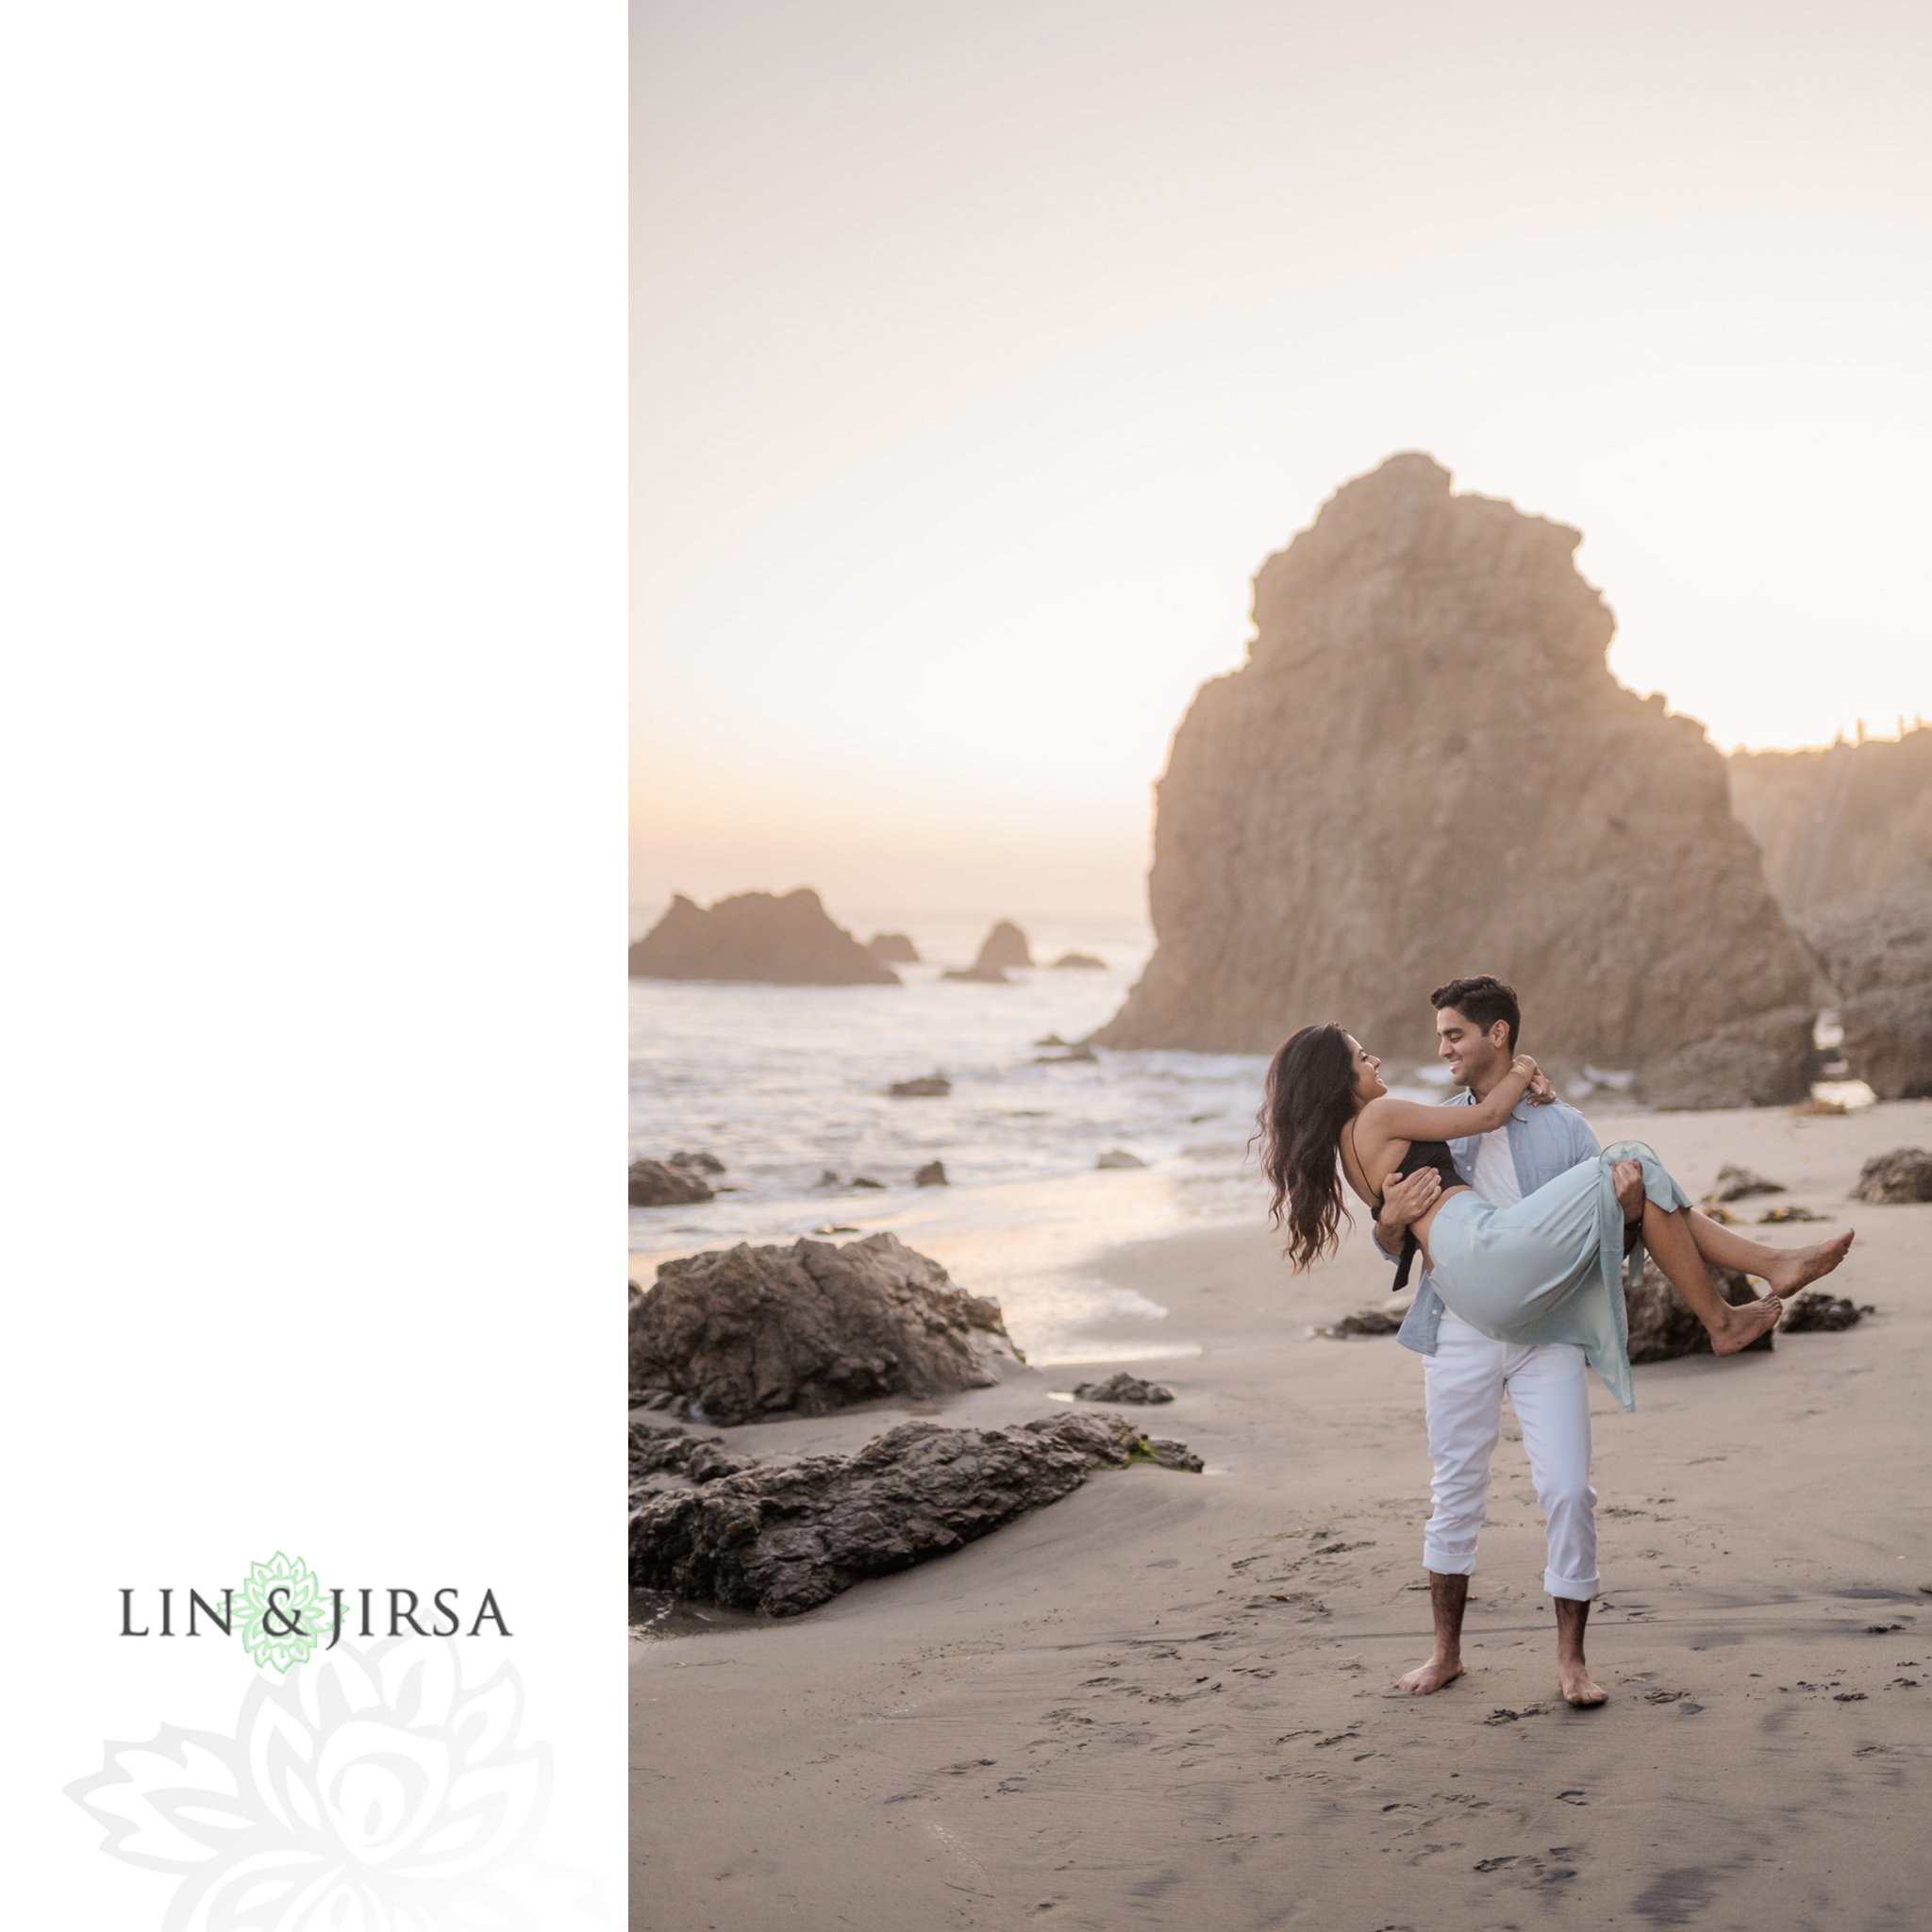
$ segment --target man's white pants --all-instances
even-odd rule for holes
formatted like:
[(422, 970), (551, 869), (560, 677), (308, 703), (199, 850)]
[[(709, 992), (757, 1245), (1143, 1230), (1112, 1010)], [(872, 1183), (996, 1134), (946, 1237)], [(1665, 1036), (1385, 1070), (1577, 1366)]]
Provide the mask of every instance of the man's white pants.
[(1558, 1343), (1529, 1347), (1503, 1343), (1445, 1313), (1439, 1329), (1437, 1353), (1424, 1360), (1427, 1429), (1433, 1466), (1433, 1511), (1424, 1533), (1425, 1568), (1445, 1574), (1472, 1574), (1491, 1479), (1491, 1456), (1500, 1433), (1502, 1399), (1506, 1391), (1519, 1424), (1546, 1526), (1547, 1553), (1544, 1591), (1556, 1597), (1588, 1601), (1599, 1593), (1594, 1511), (1597, 1495), (1590, 1484), (1591, 1432), (1584, 1351), (1577, 1345)]

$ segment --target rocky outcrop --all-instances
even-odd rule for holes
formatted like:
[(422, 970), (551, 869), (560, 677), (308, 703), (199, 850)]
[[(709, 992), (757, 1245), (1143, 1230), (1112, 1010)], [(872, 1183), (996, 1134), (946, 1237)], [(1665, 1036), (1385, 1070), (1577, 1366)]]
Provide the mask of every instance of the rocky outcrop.
[(1006, 970), (1009, 968), (1030, 968), (1034, 964), (1027, 941), (1022, 929), (1010, 922), (1002, 921), (995, 924), (983, 941), (973, 968), (950, 970), (941, 976), (948, 979), (1007, 985)]
[(1302, 1024), (1340, 1019), (1383, 1055), (1432, 1055), (1429, 989), (1454, 975), (1490, 971), (1517, 986), (1529, 1019), (1525, 1044), (1544, 1059), (1638, 1070), (1638, 1091), (1654, 1106), (1700, 1107), (1797, 1101), (1807, 1091), (1813, 970), (1762, 880), (1756, 845), (1730, 813), (1724, 762), (1698, 724), (1618, 686), (1604, 662), (1614, 619), (1573, 564), (1579, 533), (1491, 499), (1451, 493), (1449, 474), (1425, 456), (1405, 454), (1345, 487), (1256, 577), (1249, 662), (1202, 687), (1178, 730), (1159, 791), (1150, 899), (1158, 949), (1122, 1010), (1095, 1038), (1099, 1045), (1267, 1053)]
[(1106, 961), (1097, 956), (1080, 951), (1066, 951), (1051, 962), (1052, 970), (1106, 971)]
[(942, 1160), (935, 1159), (918, 1168), (913, 1174), (913, 1185), (918, 1188), (950, 1185)]
[[(1857, 897), (1837, 900), (1799, 919), (1800, 930), (1818, 954), (1835, 991), (1843, 1037), (1841, 1049), (1850, 1075), (1867, 1081), (1880, 1100), (1932, 1096), (1932, 864), (1903, 870), (1877, 890)], [(1913, 735), (1932, 739), (1932, 730)]]
[(1093, 1472), (1142, 1460), (1198, 1470), (1200, 1461), (1178, 1443), (1153, 1443), (1122, 1416), (1069, 1414), (1005, 1429), (948, 1428), (924, 1421), (902, 1423), (858, 1453), (755, 1462), (711, 1442), (668, 1441), (660, 1430), (634, 1439), (629, 1574), (632, 1586), (780, 1617), (810, 1610), (858, 1582), (947, 1553), (1072, 1491)]
[(1932, 1152), (1915, 1148), (1901, 1148), (1865, 1161), (1852, 1198), (1875, 1205), (1906, 1205), (1932, 1201)]
[(1112, 1402), (1131, 1404), (1162, 1404), (1174, 1401), (1174, 1391), (1164, 1385), (1147, 1382), (1125, 1372), (1119, 1372), (1103, 1382), (1076, 1384), (1072, 1392), (1077, 1400), (1092, 1402)]
[(887, 1091), (891, 1098), (943, 1098), (951, 1093), (951, 1081), (942, 1074), (936, 1074), (891, 1083)]
[(1343, 1317), (1332, 1324), (1314, 1328), (1311, 1333), (1320, 1339), (1345, 1340), (1354, 1337), (1377, 1337), (1398, 1334), (1410, 1304), (1403, 1303), (1388, 1307), (1372, 1307)]
[(1857, 1324), (1864, 1315), (1876, 1313), (1873, 1305), (1857, 1306), (1848, 1299), (1821, 1291), (1808, 1291), (1794, 1297), (1789, 1305), (1781, 1328), (1786, 1333), (1824, 1332), (1840, 1332)]
[(878, 933), (866, 942), (866, 950), (874, 960), (886, 965), (920, 963), (920, 957), (912, 941), (908, 935), (896, 933)]
[(670, 1163), (643, 1158), (630, 1162), (628, 1172), (628, 1205), (633, 1208), (700, 1204), (715, 1198), (715, 1191), (703, 1177), (702, 1172), (675, 1158)]
[(1787, 1192), (1784, 1185), (1768, 1179), (1740, 1165), (1725, 1164), (1719, 1168), (1712, 1189), (1706, 1198), (1708, 1202), (1728, 1203), (1756, 1196)]
[(1932, 864), (1932, 727), (1919, 725), (1893, 741), (1865, 740), (1817, 750), (1733, 753), (1726, 763), (1734, 812), (1761, 848), (1766, 878), (1789, 916), (1797, 920), (1834, 904), (1875, 894), (1904, 874)]
[[(1625, 1290), (1629, 1359), (1634, 1365), (1712, 1352), (1708, 1332), (1654, 1262), (1646, 1257), (1641, 1287)], [(1708, 1272), (1725, 1301), (1736, 1307), (1758, 1299), (1760, 1293), (1739, 1271), (1714, 1267)], [(1772, 1350), (1775, 1330), (1748, 1344), (1742, 1352)]]
[(801, 889), (781, 896), (754, 891), (721, 899), (707, 910), (679, 893), (655, 926), (629, 948), (628, 970), (631, 978), (745, 982), (795, 985), (901, 984), (897, 976), (827, 916), (816, 891)]
[(630, 1385), (712, 1424), (732, 1425), (787, 1413), (817, 1414), (885, 1395), (927, 1397), (997, 1383), (1003, 1365), (1019, 1360), (996, 1302), (969, 1294), (952, 1284), (943, 1268), (884, 1232), (841, 1245), (802, 1238), (789, 1248), (739, 1246), (662, 1263), (651, 1289), (631, 1297)]
[(1127, 1170), (1144, 1168), (1148, 1163), (1127, 1150), (1115, 1148), (1104, 1151), (1097, 1158), (1095, 1165), (1097, 1170)]
[(1016, 968), (1031, 968), (1034, 964), (1026, 936), (1017, 924), (1008, 921), (1001, 921), (992, 925), (982, 944), (975, 963), (981, 967)]

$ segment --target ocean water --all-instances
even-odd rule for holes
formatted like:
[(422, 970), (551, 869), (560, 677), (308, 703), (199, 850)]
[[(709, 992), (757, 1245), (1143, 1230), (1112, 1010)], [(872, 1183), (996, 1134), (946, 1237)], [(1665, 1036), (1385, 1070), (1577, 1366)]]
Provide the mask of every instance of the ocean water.
[[(725, 1162), (717, 1200), (694, 1207), (630, 1210), (633, 1274), (645, 1281), (660, 1260), (742, 1241), (780, 1243), (830, 1229), (891, 1232), (942, 1262), (964, 1287), (1000, 1298), (1014, 1336), (1035, 1359), (1137, 1359), (1186, 1347), (1162, 1334), (1163, 1308), (1099, 1282), (1092, 1264), (1108, 1244), (1221, 1219), (1259, 1218), (1262, 1191), (1246, 1152), (1266, 1064), (1261, 1057), (1102, 1052), (1097, 1062), (1051, 1064), (1047, 1036), (1077, 1041), (1116, 1012), (1149, 952), (1145, 927), (1126, 920), (1022, 919), (1039, 960), (1076, 948), (1105, 958), (1105, 972), (1036, 968), (1003, 987), (943, 981), (944, 966), (969, 964), (991, 920), (879, 910), (851, 921), (855, 931), (908, 930), (928, 963), (900, 968), (902, 987), (805, 988), (640, 980), (631, 983), (631, 1158), (703, 1149)], [(891, 1083), (938, 1072), (953, 1082), (945, 1099), (891, 1099)], [(944, 1162), (950, 1186), (914, 1189), (912, 1173), (933, 1158)], [(1097, 1158), (1118, 1148), (1147, 1163), (1138, 1170), (1099, 1171)]]

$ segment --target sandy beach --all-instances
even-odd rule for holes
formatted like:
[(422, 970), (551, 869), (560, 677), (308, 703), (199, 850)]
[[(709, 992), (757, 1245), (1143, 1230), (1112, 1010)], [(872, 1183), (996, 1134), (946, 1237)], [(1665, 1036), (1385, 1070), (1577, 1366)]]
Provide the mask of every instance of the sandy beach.
[[(1841, 1118), (1795, 1118), (1781, 1110), (1605, 1117), (1599, 1135), (1648, 1139), (1695, 1193), (1725, 1160), (1751, 1165), (1860, 1239), (1830, 1287), (1878, 1310), (1849, 1333), (1781, 1337), (1774, 1354), (1640, 1367), (1634, 1416), (1593, 1391), (1604, 1595), (1590, 1623), (1590, 1659), (1611, 1702), (1581, 1713), (1556, 1699), (1541, 1521), (1507, 1412), (1465, 1637), (1466, 1678), (1426, 1700), (1396, 1693), (1392, 1680), (1428, 1649), (1420, 1543), (1428, 1491), (1420, 1359), (1386, 1339), (1329, 1342), (1309, 1329), (1387, 1297), (1388, 1270), (1358, 1233), (1331, 1265), (1294, 1280), (1261, 1225), (1219, 1226), (1111, 1248), (1099, 1263), (1107, 1281), (1158, 1304), (1167, 1359), (1136, 1364), (1174, 1387), (1175, 1402), (1140, 1414), (1207, 1458), (1205, 1476), (1143, 1467), (1098, 1474), (1070, 1497), (945, 1558), (862, 1586), (797, 1621), (678, 1615), (672, 1634), (632, 1643), (632, 1925), (650, 1928), (1172, 1926), (1507, 1929), (1536, 1924), (1898, 1929), (1922, 1924), (1932, 1887), (1932, 1437), (1923, 1413), (1932, 1326), (1932, 1206), (1873, 1208), (1845, 1199), (1863, 1159), (1898, 1145), (1932, 1145), (1932, 1103), (1891, 1103)], [(855, 1446), (915, 1411), (986, 1425), (1056, 1412), (1054, 1393), (1121, 1359), (1108, 1353), (918, 1411), (898, 1404), (724, 1432), (734, 1446), (765, 1454)], [(1764, 1231), (1782, 1246), (1829, 1230), (1790, 1225)]]

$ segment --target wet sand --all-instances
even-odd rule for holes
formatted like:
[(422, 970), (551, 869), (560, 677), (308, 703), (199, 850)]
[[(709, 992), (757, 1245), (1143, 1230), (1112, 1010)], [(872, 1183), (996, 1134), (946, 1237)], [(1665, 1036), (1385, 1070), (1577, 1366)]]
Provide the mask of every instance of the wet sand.
[[(1932, 1103), (1901, 1103), (1843, 1119), (1795, 1120), (1782, 1112), (1607, 1117), (1602, 1138), (1646, 1138), (1696, 1192), (1730, 1159), (1790, 1184), (1790, 1200), (1858, 1227), (1859, 1244), (1828, 1286), (1879, 1310), (1849, 1333), (1780, 1337), (1774, 1353), (1640, 1367), (1635, 1416), (1593, 1390), (1604, 1596), (1590, 1623), (1590, 1657), (1609, 1706), (1573, 1712), (1556, 1697), (1541, 1522), (1507, 1412), (1465, 1636), (1466, 1678), (1426, 1700), (1392, 1689), (1428, 1646), (1419, 1547), (1428, 1491), (1419, 1360), (1390, 1340), (1318, 1341), (1308, 1328), (1386, 1297), (1388, 1272), (1359, 1235), (1332, 1265), (1296, 1282), (1259, 1227), (1203, 1231), (1113, 1249), (1107, 1278), (1167, 1307), (1162, 1338), (1202, 1353), (1139, 1367), (1175, 1387), (1176, 1402), (1139, 1413), (1207, 1457), (1204, 1477), (1142, 1467), (1097, 1475), (1074, 1495), (943, 1559), (858, 1588), (802, 1620), (719, 1624), (632, 1646), (632, 1925), (671, 1932), (836, 1927), (1321, 1927), (1344, 1932), (1577, 1925), (1899, 1929), (1922, 1924), (1932, 1884), (1932, 1432), (1925, 1418), (1932, 1309), (1932, 1207), (1872, 1208), (1845, 1200), (1863, 1158), (1898, 1145), (1932, 1146)], [(915, 1410), (888, 1407), (724, 1433), (764, 1453), (854, 1445)], [(964, 1397), (929, 1412), (974, 1424), (1024, 1421), (1109, 1356)], [(1833, 1227), (1785, 1226), (1762, 1237), (1792, 1247)]]

